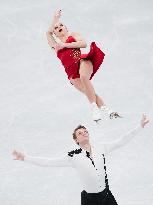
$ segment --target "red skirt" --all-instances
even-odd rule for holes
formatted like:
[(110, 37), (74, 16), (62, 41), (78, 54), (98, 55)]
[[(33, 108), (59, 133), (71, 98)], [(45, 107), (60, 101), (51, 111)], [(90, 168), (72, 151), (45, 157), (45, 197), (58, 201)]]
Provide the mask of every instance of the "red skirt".
[[(105, 55), (97, 46), (95, 42), (92, 42), (90, 46), (90, 49), (89, 53), (85, 54), (81, 54), (80, 49), (63, 49), (58, 52), (58, 59), (59, 57), (62, 63), (65, 68), (65, 71), (69, 80), (71, 79), (80, 78), (79, 70), (80, 66), (80, 60), (85, 59), (85, 60), (89, 60), (92, 62), (93, 68), (93, 72), (90, 78), (90, 81), (100, 67), (103, 61)], [(75, 59), (74, 57), (73, 53), (74, 55), (75, 53)], [(73, 52), (74, 50), (74, 54)], [(76, 55), (77, 53), (77, 57)]]

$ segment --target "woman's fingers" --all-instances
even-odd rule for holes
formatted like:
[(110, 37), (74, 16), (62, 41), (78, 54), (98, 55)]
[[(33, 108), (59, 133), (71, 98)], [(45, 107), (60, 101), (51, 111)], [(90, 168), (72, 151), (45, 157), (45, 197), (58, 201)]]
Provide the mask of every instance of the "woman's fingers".
[(57, 43), (55, 46), (55, 51), (57, 52), (59, 50), (64, 48), (64, 45), (61, 43)]
[(56, 11), (55, 11), (54, 15), (56, 18), (60, 18), (61, 14), (61, 10), (59, 9)]

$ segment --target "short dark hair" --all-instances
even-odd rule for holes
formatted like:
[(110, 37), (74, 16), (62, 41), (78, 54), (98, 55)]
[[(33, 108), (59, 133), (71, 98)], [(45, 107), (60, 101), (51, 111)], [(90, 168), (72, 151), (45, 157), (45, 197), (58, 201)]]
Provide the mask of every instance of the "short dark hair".
[[(80, 129), (86, 129), (86, 127), (82, 125), (78, 125), (74, 130), (72, 135), (74, 140), (78, 139), (77, 138), (76, 135), (76, 131)], [(79, 144), (78, 142), (77, 144)]]

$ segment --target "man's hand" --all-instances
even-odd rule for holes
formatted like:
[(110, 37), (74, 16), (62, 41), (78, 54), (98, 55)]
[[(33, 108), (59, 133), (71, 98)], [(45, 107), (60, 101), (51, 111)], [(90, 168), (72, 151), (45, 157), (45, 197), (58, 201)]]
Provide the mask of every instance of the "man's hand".
[(19, 160), (24, 161), (25, 157), (26, 156), (22, 153), (15, 150), (12, 152), (12, 154), (14, 158), (14, 160)]
[(149, 123), (149, 119), (147, 119), (147, 116), (143, 114), (142, 117), (141, 122), (141, 126), (143, 129), (146, 125), (147, 124)]

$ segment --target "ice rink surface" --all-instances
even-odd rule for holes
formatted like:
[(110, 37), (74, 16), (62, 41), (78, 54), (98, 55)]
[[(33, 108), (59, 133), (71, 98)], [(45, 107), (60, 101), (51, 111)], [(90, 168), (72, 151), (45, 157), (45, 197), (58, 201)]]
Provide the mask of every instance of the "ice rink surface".
[[(96, 0), (92, 1), (82, 0), (73, 1), (67, 0), (25, 0), (0, 0), (0, 126), (0, 204), (7, 205), (76, 205), (80, 204), (80, 194), (82, 187), (75, 170), (67, 168), (44, 168), (13, 160), (11, 154), (14, 148), (34, 156), (57, 157), (70, 150), (74, 143), (72, 139), (72, 131), (80, 123), (86, 125), (90, 131), (90, 135), (97, 141), (101, 140), (110, 141), (119, 137), (139, 123), (142, 112), (146, 113), (150, 119), (150, 124), (143, 130), (128, 144), (110, 155), (106, 158), (109, 181), (111, 189), (119, 205), (145, 205), (153, 203), (153, 95), (153, 0)], [(77, 92), (68, 81), (63, 68), (53, 51), (48, 46), (45, 34), (50, 23), (53, 12), (56, 8), (61, 8), (63, 12), (62, 20), (70, 30), (80, 32), (90, 45), (90, 41), (96, 41), (106, 54), (104, 62), (94, 78), (93, 82), (98, 93), (102, 95), (108, 105), (122, 114), (124, 118), (112, 121), (107, 119), (97, 126), (91, 120), (89, 103), (81, 93)], [(83, 51), (89, 51), (89, 47)]]

